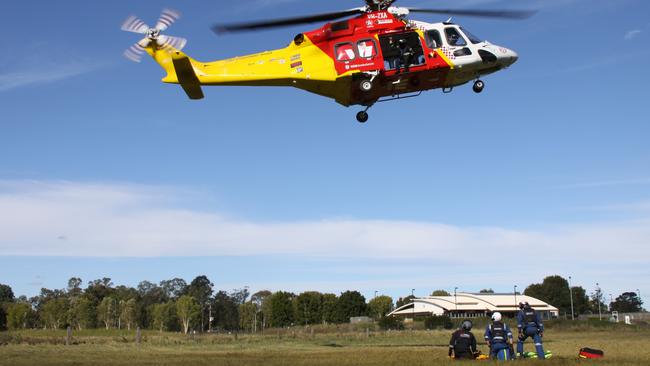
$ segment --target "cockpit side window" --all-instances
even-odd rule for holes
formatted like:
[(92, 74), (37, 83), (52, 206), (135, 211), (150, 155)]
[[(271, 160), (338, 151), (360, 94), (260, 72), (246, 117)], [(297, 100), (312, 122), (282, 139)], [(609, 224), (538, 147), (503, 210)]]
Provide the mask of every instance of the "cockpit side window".
[(466, 46), (467, 44), (465, 40), (461, 34), (460, 34), (456, 28), (452, 27), (447, 27), (449, 28), (445, 28), (445, 36), (446, 34), (447, 43), (451, 46)]
[(440, 48), (442, 45), (442, 41), (439, 30), (429, 30), (425, 32), (425, 39), (427, 46), (429, 49), (433, 49)]
[(356, 55), (353, 44), (349, 42), (343, 42), (345, 43), (340, 43), (335, 46), (335, 52), (334, 50), (335, 56), (337, 61), (342, 62), (351, 61), (355, 59)]

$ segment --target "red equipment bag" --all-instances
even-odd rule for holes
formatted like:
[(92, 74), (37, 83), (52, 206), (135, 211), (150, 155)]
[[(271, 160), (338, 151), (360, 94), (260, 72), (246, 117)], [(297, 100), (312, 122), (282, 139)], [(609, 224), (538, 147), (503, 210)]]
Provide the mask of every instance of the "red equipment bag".
[(601, 350), (589, 348), (585, 347), (586, 348), (581, 348), (579, 352), (579, 357), (582, 358), (590, 359), (599, 358), (603, 358), (605, 353)]

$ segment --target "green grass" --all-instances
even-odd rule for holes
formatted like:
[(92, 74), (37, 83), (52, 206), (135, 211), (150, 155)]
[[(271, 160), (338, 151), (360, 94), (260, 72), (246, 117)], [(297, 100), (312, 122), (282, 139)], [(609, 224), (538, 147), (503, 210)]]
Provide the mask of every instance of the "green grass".
[[(0, 365), (268, 365), (411, 365), (454, 364), (446, 356), (450, 332), (441, 330), (431, 331), (372, 332), (354, 331), (347, 328), (319, 328), (312, 337), (311, 330), (296, 328), (282, 331), (270, 330), (264, 335), (198, 335), (194, 337), (173, 333), (143, 331), (143, 341), (139, 346), (134, 343), (135, 332), (120, 331), (91, 330), (74, 333), (73, 345), (65, 346), (65, 331), (38, 331), (0, 332)], [(547, 365), (580, 365), (594, 361), (599, 365), (650, 365), (650, 330), (645, 328), (608, 327), (598, 328), (577, 326), (573, 327), (553, 327), (545, 333), (544, 347), (554, 352), (553, 358), (545, 361), (527, 360), (522, 362), (533, 365), (542, 362)], [(605, 360), (581, 360), (577, 358), (578, 349), (585, 346), (604, 349)], [(530, 340), (526, 345), (526, 350), (533, 350)], [(485, 353), (488, 349), (482, 344), (481, 348)], [(477, 330), (476, 335), (480, 338), (481, 332)]]

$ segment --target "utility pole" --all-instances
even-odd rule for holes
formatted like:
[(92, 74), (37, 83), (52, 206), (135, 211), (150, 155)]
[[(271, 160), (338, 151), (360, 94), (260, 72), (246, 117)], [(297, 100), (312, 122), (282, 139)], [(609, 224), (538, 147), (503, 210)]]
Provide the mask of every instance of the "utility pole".
[(569, 286), (570, 294), (571, 312), (571, 316), (572, 320), (575, 320), (574, 317), (573, 297), (572, 296), (571, 279), (571, 276), (569, 276)]
[(414, 330), (415, 322), (415, 303), (414, 290), (416, 289), (412, 289), (412, 293), (411, 295), (413, 304), (412, 311), (412, 330)]
[(377, 296), (378, 291), (376, 289), (374, 292), (374, 298), (378, 297)]
[(602, 320), (601, 305), (601, 290), (599, 286), (599, 283), (596, 283), (597, 287), (597, 297), (599, 316), (599, 320)]
[[(640, 302), (640, 305), (642, 305), (643, 302), (641, 298), (641, 293), (639, 289), (636, 289), (637, 293), (637, 296)], [(641, 306), (641, 311), (643, 309)]]
[(515, 312), (517, 312), (518, 303), (517, 302), (517, 285), (514, 285), (514, 298)]
[(454, 298), (455, 310), (456, 316), (458, 315), (457, 308), (457, 291), (458, 287), (455, 287), (454, 290)]

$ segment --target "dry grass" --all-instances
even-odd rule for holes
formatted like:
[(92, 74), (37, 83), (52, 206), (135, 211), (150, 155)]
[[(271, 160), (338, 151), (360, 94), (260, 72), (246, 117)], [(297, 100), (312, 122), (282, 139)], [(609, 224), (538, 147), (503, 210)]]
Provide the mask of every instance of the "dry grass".
[[(449, 331), (425, 331), (373, 332), (368, 335), (364, 332), (318, 332), (312, 337), (310, 332), (297, 329), (283, 332), (280, 336), (274, 330), (263, 336), (240, 335), (235, 339), (235, 335), (206, 335), (193, 338), (172, 333), (143, 332), (143, 344), (137, 346), (134, 342), (134, 332), (95, 330), (75, 333), (73, 346), (64, 346), (65, 332), (41, 331), (11, 332), (0, 333), (0, 344), (9, 343), (0, 347), (0, 365), (222, 365), (389, 365), (410, 366), (454, 363), (446, 358)], [(575, 365), (594, 361), (577, 359), (578, 348), (586, 346), (603, 349), (606, 355), (605, 359), (596, 361), (599, 366), (610, 365), (650, 365), (650, 330), (619, 327), (599, 329), (575, 328), (550, 329), (545, 336), (545, 348), (553, 351), (553, 358), (545, 361), (526, 360), (526, 364)], [(533, 350), (530, 342), (526, 344), (526, 350)]]

